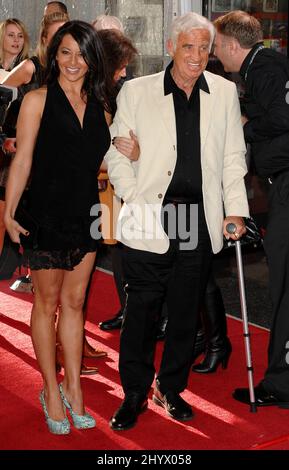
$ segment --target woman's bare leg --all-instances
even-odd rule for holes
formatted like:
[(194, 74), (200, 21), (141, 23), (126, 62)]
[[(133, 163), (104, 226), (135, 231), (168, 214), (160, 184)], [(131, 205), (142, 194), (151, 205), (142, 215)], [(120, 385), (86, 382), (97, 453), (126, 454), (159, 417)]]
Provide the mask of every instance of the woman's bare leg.
[(87, 286), (92, 268), (93, 268), (95, 257), (95, 253), (88, 253), (84, 258), (80, 264), (76, 266), (72, 272), (65, 272), (61, 291), (60, 300), (61, 308), (58, 325), (58, 334), (64, 353), (65, 375), (63, 383), (64, 394), (70, 403), (75, 413), (82, 415), (84, 411), (83, 401), (80, 383), (80, 374), (83, 345), (83, 329), (84, 325), (83, 316), (83, 305)]
[(58, 421), (63, 420), (65, 416), (59, 392), (56, 376), (55, 361), (56, 337), (55, 330), (55, 314), (63, 281), (64, 271), (56, 269), (43, 270), (31, 271), (34, 289), (34, 301), (31, 318), (31, 331), (33, 344), (37, 360), (43, 377), (44, 385), (45, 400), (50, 418)]

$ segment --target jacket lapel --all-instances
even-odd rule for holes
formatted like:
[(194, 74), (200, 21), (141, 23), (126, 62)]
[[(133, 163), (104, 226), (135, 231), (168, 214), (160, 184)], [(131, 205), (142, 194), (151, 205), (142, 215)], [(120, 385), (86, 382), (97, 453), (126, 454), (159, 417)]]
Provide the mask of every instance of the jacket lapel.
[(200, 127), (201, 149), (201, 154), (202, 156), (208, 133), (210, 123), (213, 113), (216, 96), (215, 89), (215, 84), (213, 78), (204, 72), (204, 74), (209, 87), (210, 93), (200, 90)]
[(159, 113), (168, 132), (168, 135), (172, 142), (175, 150), (176, 148), (176, 125), (174, 105), (173, 98), (173, 94), (164, 95), (164, 71), (158, 75), (156, 83), (154, 87), (154, 105), (156, 106)]

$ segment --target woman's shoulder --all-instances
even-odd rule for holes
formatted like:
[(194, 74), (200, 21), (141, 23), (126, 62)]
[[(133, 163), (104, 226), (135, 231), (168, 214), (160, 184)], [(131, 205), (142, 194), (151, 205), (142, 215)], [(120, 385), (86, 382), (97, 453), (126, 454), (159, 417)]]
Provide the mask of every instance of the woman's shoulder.
[(27, 106), (43, 107), (46, 100), (47, 93), (47, 89), (46, 87), (42, 87), (37, 89), (36, 89), (29, 92), (24, 96), (23, 103)]

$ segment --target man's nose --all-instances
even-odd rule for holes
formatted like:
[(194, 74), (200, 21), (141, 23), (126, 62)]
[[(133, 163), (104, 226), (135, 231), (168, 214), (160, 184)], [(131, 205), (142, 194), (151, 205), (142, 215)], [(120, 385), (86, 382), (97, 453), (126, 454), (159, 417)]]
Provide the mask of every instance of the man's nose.
[(198, 62), (199, 61), (201, 57), (201, 53), (200, 53), (199, 49), (195, 48), (191, 50), (191, 58), (196, 62)]

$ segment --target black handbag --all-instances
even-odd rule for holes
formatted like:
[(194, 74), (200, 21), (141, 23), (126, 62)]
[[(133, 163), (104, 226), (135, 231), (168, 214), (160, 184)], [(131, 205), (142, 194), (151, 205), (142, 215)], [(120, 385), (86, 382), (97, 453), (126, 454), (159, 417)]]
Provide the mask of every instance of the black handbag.
[[(244, 218), (246, 229), (246, 233), (241, 237), (239, 241), (240, 241), (241, 245), (252, 245), (256, 247), (260, 245), (263, 241), (263, 239), (260, 230), (257, 225), (255, 221), (252, 217), (248, 217), (250, 218)], [(235, 245), (235, 241), (231, 239), (227, 240), (224, 236), (224, 249), (229, 248)]]

